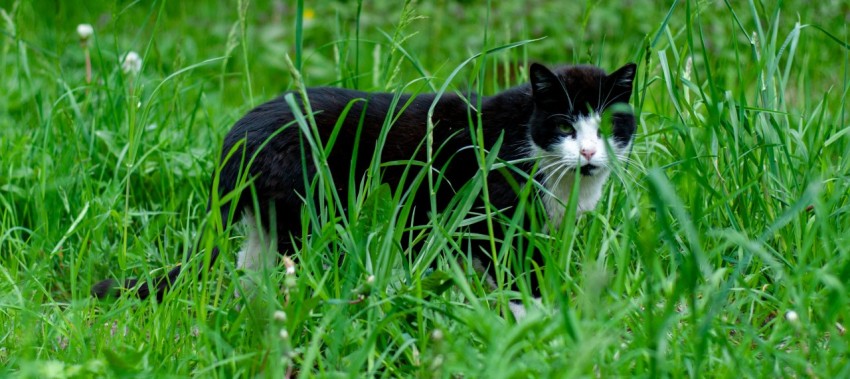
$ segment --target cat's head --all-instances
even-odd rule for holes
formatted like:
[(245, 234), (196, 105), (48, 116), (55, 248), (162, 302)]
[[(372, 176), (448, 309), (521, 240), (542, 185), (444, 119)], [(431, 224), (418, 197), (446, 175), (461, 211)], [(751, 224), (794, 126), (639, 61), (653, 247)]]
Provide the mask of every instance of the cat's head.
[(609, 74), (594, 66), (567, 66), (552, 71), (540, 64), (532, 64), (529, 71), (534, 108), (530, 123), (531, 139), (539, 155), (546, 158), (557, 171), (578, 171), (584, 176), (594, 176), (608, 173), (612, 157), (625, 161), (630, 149), (636, 127), (635, 119), (628, 104), (632, 91), (636, 67), (635, 63), (630, 63)]

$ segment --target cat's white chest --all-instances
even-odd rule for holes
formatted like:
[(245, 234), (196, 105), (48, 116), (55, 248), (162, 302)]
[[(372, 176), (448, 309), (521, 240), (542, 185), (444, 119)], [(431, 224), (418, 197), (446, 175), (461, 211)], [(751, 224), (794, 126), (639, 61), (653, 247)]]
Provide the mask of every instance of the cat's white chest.
[[(542, 183), (549, 193), (543, 192), (542, 199), (553, 228), (558, 229), (562, 223), (575, 183), (577, 176), (575, 173), (566, 173), (558, 179), (551, 179)], [(602, 188), (610, 173), (606, 171), (593, 176), (581, 176), (578, 186), (577, 213), (582, 213), (594, 208), (601, 197)]]

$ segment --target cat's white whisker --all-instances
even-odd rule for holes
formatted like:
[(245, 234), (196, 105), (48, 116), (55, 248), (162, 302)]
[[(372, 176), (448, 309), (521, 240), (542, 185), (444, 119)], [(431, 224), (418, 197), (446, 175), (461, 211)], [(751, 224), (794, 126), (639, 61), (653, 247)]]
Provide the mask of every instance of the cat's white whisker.
[(553, 170), (553, 167), (557, 167), (562, 166), (568, 167), (570, 164), (570, 162), (566, 162), (562, 160), (556, 160), (554, 161), (546, 164), (540, 168), (541, 171), (548, 172), (556, 172), (560, 170)]

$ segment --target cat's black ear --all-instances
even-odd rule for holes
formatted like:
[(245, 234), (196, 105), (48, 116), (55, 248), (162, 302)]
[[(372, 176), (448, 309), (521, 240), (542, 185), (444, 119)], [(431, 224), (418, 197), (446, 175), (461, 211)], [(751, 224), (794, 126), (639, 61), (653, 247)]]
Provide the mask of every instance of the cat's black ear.
[(554, 107), (559, 109), (568, 105), (568, 99), (564, 87), (557, 75), (541, 64), (533, 63), (529, 69), (529, 74), (532, 91), (532, 96), (536, 105), (548, 108)]
[(637, 65), (634, 63), (627, 63), (627, 64), (613, 72), (607, 76), (607, 80), (610, 85), (631, 91), (637, 68)]

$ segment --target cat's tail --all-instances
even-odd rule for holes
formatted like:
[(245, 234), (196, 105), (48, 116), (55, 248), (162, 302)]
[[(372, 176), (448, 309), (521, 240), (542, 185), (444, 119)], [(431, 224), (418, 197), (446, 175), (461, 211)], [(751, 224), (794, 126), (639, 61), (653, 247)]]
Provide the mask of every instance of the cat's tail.
[[(152, 295), (155, 295), (158, 301), (162, 300), (165, 294), (172, 286), (176, 284), (184, 265), (180, 264), (170, 270), (164, 275), (152, 278), (150, 281), (141, 280), (137, 278), (127, 279), (122, 283), (114, 279), (107, 279), (99, 282), (92, 286), (91, 291), (92, 296), (101, 299), (112, 297), (119, 297), (125, 294), (132, 294), (142, 300), (146, 299)], [(212, 267), (218, 258), (220, 251), (216, 245), (211, 251), (210, 261), (207, 267), (201, 261), (198, 273), (199, 279), (207, 268)], [(230, 207), (230, 205), (222, 205), (219, 211), (223, 220), (227, 223)]]
[[(118, 297), (126, 293), (132, 293), (137, 297), (142, 300), (146, 299), (152, 295), (155, 295), (158, 301), (161, 301), (165, 294), (177, 281), (183, 265), (179, 265), (169, 271), (165, 275), (153, 278), (150, 282), (137, 279), (127, 279), (122, 283), (114, 279), (107, 279), (99, 282), (94, 285), (91, 290), (91, 294), (97, 298), (102, 299), (110, 297)], [(215, 246), (211, 252), (209, 267), (212, 267), (219, 255), (219, 248)], [(199, 277), (203, 274), (204, 268), (203, 262), (201, 265), (201, 270), (199, 270)]]

